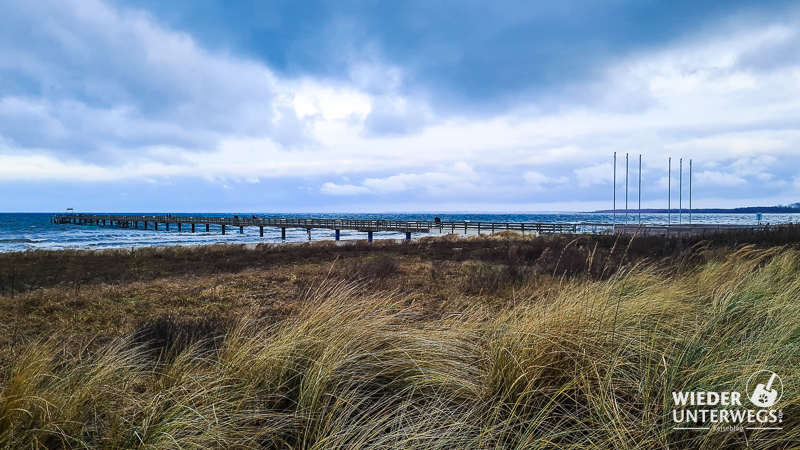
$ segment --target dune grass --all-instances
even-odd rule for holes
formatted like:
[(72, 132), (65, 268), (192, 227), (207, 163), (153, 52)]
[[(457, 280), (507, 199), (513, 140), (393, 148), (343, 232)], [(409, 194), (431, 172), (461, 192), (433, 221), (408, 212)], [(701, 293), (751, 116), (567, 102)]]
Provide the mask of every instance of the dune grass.
[[(148, 301), (158, 304), (193, 288), (201, 299), (187, 299), (183, 309), (156, 308), (99, 342), (43, 333), (6, 348), (0, 372), (0, 448), (270, 448), (319, 449), (396, 448), (401, 449), (646, 448), (793, 448), (800, 440), (800, 250), (785, 246), (683, 247), (668, 259), (612, 259), (609, 255), (625, 253), (627, 242), (560, 242), (561, 247), (534, 248), (514, 237), (501, 237), (484, 246), (457, 239), (438, 250), (449, 257), (431, 262), (425, 256), (430, 247), (396, 247), (391, 256), (377, 251), (351, 258), (296, 262), (288, 266), (190, 278), (168, 278), (115, 286), (100, 285), (76, 291), (68, 285), (1, 299), (16, 305), (28, 296), (38, 295), (53, 304), (87, 295), (99, 302)], [(744, 391), (748, 375), (763, 368), (777, 372), (783, 379), (782, 430), (722, 432), (674, 430), (672, 391)], [(202, 299), (216, 295), (220, 305), (208, 309)], [(105, 298), (114, 288), (122, 292), (112, 300)], [(184, 286), (170, 292), (164, 285)], [(568, 254), (567, 245), (582, 253)], [(525, 252), (540, 252), (527, 260)]]

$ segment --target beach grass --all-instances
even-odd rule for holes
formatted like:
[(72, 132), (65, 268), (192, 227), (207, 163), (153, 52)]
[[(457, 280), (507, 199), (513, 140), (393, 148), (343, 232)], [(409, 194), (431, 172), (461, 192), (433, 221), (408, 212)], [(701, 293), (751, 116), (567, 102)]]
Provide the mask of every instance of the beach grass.
[[(400, 448), (405, 449), (644, 448), (793, 448), (800, 440), (800, 251), (791, 242), (792, 230), (772, 235), (678, 239), (583, 236), (523, 237), (504, 233), (486, 237), (425, 239), (411, 243), (367, 243), (244, 247), (226, 246), (99, 252), (0, 254), (0, 262), (17, 261), (13, 293), (7, 284), (0, 301), (4, 339), (0, 342), (0, 448)], [(781, 414), (780, 430), (707, 431), (683, 430), (673, 421), (673, 391), (744, 391), (749, 375), (765, 368), (781, 375), (783, 396), (775, 406)], [(69, 265), (65, 272), (84, 274), (79, 283), (56, 271), (50, 260)]]

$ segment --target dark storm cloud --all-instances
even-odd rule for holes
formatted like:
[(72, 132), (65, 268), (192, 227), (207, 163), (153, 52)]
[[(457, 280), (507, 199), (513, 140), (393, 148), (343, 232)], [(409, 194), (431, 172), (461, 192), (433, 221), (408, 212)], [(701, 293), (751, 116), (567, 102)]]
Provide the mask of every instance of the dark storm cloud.
[(733, 16), (746, 16), (750, 24), (768, 18), (780, 17), (793, 2), (703, 1), (598, 1), (583, 0), (544, 2), (501, 0), (490, 2), (466, 1), (328, 1), (226, 2), (219, 0), (200, 4), (186, 0), (166, 3), (149, 0), (137, 0), (133, 3), (155, 9), (162, 19), (201, 37), (206, 45), (258, 56), (283, 73), (347, 77), (351, 58), (374, 53), (389, 63), (403, 68), (407, 75), (407, 88), (424, 88), (435, 100), (434, 106), (438, 111), (495, 110), (513, 106), (523, 100), (540, 99), (544, 101), (555, 93), (577, 96), (576, 101), (591, 100), (592, 93), (577, 92), (570, 86), (600, 77), (609, 63), (633, 54), (662, 47), (685, 36), (712, 33)]

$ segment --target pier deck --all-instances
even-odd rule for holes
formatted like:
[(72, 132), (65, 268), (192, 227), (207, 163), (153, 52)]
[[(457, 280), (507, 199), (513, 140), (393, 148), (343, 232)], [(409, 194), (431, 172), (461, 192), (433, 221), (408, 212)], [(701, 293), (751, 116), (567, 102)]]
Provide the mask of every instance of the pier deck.
[(52, 223), (65, 224), (120, 226), (147, 229), (150, 225), (156, 231), (161, 223), (167, 231), (171, 225), (176, 225), (178, 231), (183, 231), (183, 226), (188, 225), (191, 232), (195, 232), (197, 225), (205, 225), (205, 231), (209, 233), (212, 225), (225, 235), (227, 227), (239, 227), (239, 231), (243, 233), (244, 227), (259, 227), (261, 237), (265, 227), (281, 228), (284, 240), (287, 228), (311, 229), (330, 229), (336, 231), (335, 238), (339, 239), (341, 230), (349, 230), (367, 233), (367, 238), (371, 241), (373, 232), (393, 232), (406, 233), (406, 239), (410, 239), (412, 233), (457, 233), (470, 234), (490, 233), (506, 230), (540, 234), (547, 233), (573, 233), (611, 229), (611, 224), (540, 223), (473, 222), (425, 221), (371, 220), (347, 219), (297, 218), (232, 217), (195, 216), (197, 217), (165, 215), (156, 216), (134, 215), (64, 214), (51, 217)]
[(51, 222), (59, 224), (114, 226), (159, 230), (159, 223), (168, 232), (172, 224), (179, 231), (195, 232), (197, 225), (205, 226), (205, 232), (210, 232), (212, 226), (225, 234), (228, 227), (238, 227), (241, 234), (245, 227), (258, 227), (262, 238), (266, 227), (281, 228), (281, 238), (286, 240), (286, 228), (308, 230), (310, 240), (312, 229), (326, 229), (335, 230), (335, 239), (339, 241), (340, 231), (347, 230), (367, 233), (367, 239), (371, 241), (375, 232), (394, 232), (406, 234), (406, 239), (410, 240), (412, 234), (445, 233), (472, 234), (491, 233), (507, 230), (525, 233), (545, 234), (558, 233), (601, 233), (681, 236), (747, 229), (756, 231), (766, 229), (767, 225), (713, 224), (652, 224), (570, 223), (495, 222), (447, 221), (404, 221), (384, 219), (365, 220), (361, 219), (301, 218), (274, 218), (253, 216), (238, 217), (147, 215), (60, 214), (52, 217)]
[(729, 231), (746, 230), (761, 231), (769, 228), (769, 225), (754, 224), (750, 225), (736, 224), (673, 224), (668, 225), (664, 224), (616, 224), (613, 231), (617, 234), (621, 234), (645, 236), (684, 236), (708, 234)]

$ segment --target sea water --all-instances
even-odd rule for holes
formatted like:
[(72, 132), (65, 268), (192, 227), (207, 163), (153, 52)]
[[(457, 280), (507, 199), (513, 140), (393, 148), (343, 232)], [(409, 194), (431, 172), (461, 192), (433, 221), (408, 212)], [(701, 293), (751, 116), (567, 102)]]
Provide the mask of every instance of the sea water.
[[(204, 225), (198, 225), (195, 233), (191, 233), (186, 225), (180, 233), (175, 225), (167, 232), (162, 225), (159, 230), (113, 226), (62, 224), (52, 224), (49, 219), (55, 214), (43, 213), (1, 213), (0, 218), (0, 252), (33, 250), (131, 248), (154, 246), (188, 245), (202, 245), (218, 243), (238, 243), (249, 244), (282, 242), (280, 228), (264, 227), (264, 238), (259, 237), (259, 227), (246, 227), (241, 235), (237, 227), (230, 227), (226, 235), (222, 235), (218, 226), (212, 226), (210, 232), (205, 232)], [(625, 223), (625, 214), (592, 213), (553, 212), (549, 213), (442, 213), (437, 215), (445, 222), (578, 223), (592, 224)], [(334, 214), (283, 214), (263, 213), (255, 216), (266, 218), (327, 218), (377, 220), (433, 221), (436, 215), (431, 213)], [(692, 214), (692, 223), (739, 224), (758, 224), (755, 214), (696, 214)], [(800, 221), (800, 214), (763, 214), (762, 223), (795, 223)], [(300, 242), (308, 240), (307, 230), (287, 228), (286, 242)], [(641, 214), (642, 223), (663, 224), (667, 223), (667, 214)], [(334, 230), (313, 229), (312, 240), (334, 240)], [(366, 233), (356, 231), (342, 230), (341, 240), (366, 239)], [(403, 239), (406, 235), (396, 232), (375, 232), (374, 239)], [(689, 215), (685, 212), (681, 215), (671, 214), (671, 223), (688, 223)], [(233, 214), (214, 214), (186, 213), (172, 216), (200, 216), (233, 217)], [(627, 214), (628, 223), (639, 223), (639, 214)], [(163, 215), (151, 213), (126, 213), (134, 215)], [(239, 217), (251, 217), (250, 212)], [(593, 230), (590, 224), (584, 230)], [(412, 237), (420, 237), (424, 234), (416, 234)]]

